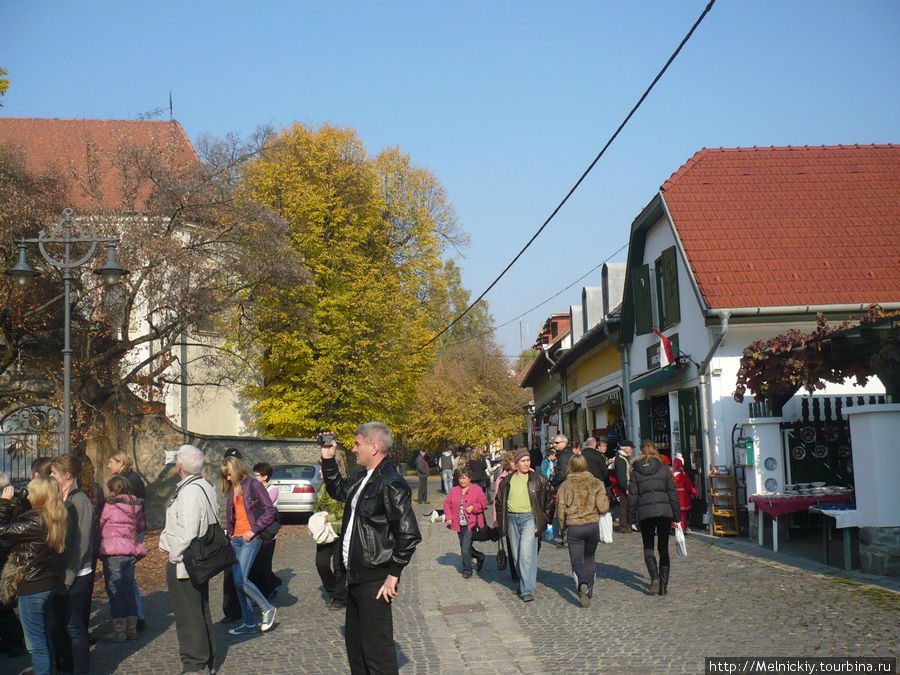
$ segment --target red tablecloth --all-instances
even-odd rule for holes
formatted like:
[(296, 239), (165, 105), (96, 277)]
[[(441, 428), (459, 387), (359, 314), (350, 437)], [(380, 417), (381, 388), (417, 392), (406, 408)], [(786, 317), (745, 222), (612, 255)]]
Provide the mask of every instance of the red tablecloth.
[(807, 511), (809, 507), (817, 503), (828, 502), (839, 502), (850, 501), (854, 499), (854, 493), (836, 495), (802, 496), (787, 498), (773, 498), (767, 495), (751, 495), (749, 499), (755, 506), (756, 513), (761, 510), (773, 518), (790, 513)]

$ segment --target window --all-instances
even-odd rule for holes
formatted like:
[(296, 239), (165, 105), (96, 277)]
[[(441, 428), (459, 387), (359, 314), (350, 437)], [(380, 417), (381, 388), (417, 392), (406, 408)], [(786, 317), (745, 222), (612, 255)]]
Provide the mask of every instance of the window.
[(632, 269), (631, 273), (632, 279), (632, 297), (634, 310), (635, 334), (640, 335), (650, 333), (652, 324), (652, 304), (649, 265), (644, 265)]
[(661, 255), (655, 262), (655, 269), (658, 313), (659, 319), (659, 329), (662, 330), (675, 324), (680, 320), (680, 313), (676, 253), (674, 246), (663, 251)]

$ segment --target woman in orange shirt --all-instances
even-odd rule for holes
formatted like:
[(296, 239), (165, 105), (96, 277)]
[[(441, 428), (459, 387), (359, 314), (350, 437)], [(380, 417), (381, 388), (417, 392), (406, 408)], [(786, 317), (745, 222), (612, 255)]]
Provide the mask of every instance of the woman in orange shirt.
[[(224, 460), (221, 468), (222, 482), (222, 491), (226, 496), (227, 528), (237, 560), (233, 567), (233, 575), (242, 611), (242, 625), (229, 630), (229, 634), (238, 635), (254, 633), (260, 628), (264, 632), (273, 627), (276, 610), (248, 577), (263, 540), (257, 535), (275, 519), (275, 509), (263, 484), (249, 475), (245, 463), (240, 459), (231, 455)], [(251, 601), (257, 604), (262, 611), (261, 626), (257, 625)]]

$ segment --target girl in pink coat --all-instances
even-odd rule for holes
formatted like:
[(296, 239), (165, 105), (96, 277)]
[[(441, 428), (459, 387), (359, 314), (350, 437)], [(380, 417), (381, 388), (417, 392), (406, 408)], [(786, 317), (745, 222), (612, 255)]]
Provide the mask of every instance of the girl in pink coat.
[(684, 469), (684, 464), (682, 458), (676, 457), (673, 464), (674, 472), (674, 480), (677, 491), (681, 513), (681, 525), (683, 531), (687, 532), (687, 518), (692, 506), (692, 497), (697, 491)]
[(143, 501), (131, 494), (128, 480), (120, 475), (114, 475), (108, 483), (108, 495), (100, 519), (100, 555), (104, 563), (104, 578), (113, 619), (111, 632), (100, 636), (101, 640), (120, 642), (136, 639), (137, 613), (136, 599), (133, 590), (135, 586), (135, 564), (137, 560), (146, 556), (148, 552), (138, 540), (138, 533), (145, 531)]
[(458, 477), (459, 485), (452, 488), (444, 503), (444, 509), (445, 521), (448, 528), (458, 533), (462, 562), (462, 576), (469, 579), (472, 575), (472, 563), (473, 555), (476, 560), (476, 570), (481, 571), (486, 555), (474, 549), (472, 545), (472, 535), (471, 528), (476, 525), (485, 526), (484, 512), (487, 506), (485, 494), (480, 486), (472, 483), (472, 473), (468, 467), (463, 467), (458, 470)]

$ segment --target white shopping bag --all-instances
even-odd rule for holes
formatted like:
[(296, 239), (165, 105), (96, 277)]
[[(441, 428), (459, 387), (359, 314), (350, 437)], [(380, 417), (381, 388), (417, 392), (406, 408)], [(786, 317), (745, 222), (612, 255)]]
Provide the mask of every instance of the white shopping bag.
[(679, 522), (675, 527), (675, 542), (677, 555), (681, 557), (686, 557), (687, 555), (686, 543), (684, 533)]
[(600, 515), (599, 526), (599, 533), (600, 543), (609, 544), (613, 542), (613, 536), (612, 538), (613, 529), (611, 513), (608, 512)]

